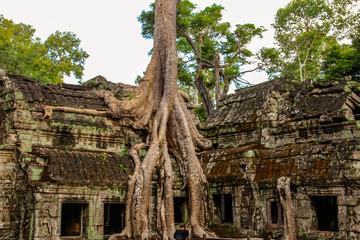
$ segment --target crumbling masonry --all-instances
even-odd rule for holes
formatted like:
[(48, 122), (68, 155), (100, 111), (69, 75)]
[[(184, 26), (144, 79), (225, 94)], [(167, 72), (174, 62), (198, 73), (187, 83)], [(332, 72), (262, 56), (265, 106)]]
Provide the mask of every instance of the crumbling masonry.
[[(280, 177), (291, 178), (291, 188), (298, 236), (309, 239), (360, 239), (360, 87), (359, 83), (342, 81), (325, 83), (301, 84), (287, 80), (278, 80), (239, 90), (223, 99), (211, 120), (198, 126), (205, 137), (213, 140), (213, 150), (198, 154), (209, 182), (208, 217), (209, 226), (219, 237), (268, 236), (279, 239), (283, 234), (284, 214), (277, 188), (277, 182)], [(14, 240), (25, 239), (103, 239), (122, 230), (125, 210), (127, 176), (133, 172), (133, 165), (128, 155), (130, 147), (146, 140), (146, 132), (133, 129), (131, 118), (112, 119), (106, 115), (109, 106), (94, 92), (99, 89), (111, 90), (119, 100), (131, 98), (134, 87), (111, 83), (100, 77), (90, 80), (83, 86), (63, 84), (57, 86), (41, 84), (21, 76), (7, 75), (1, 70), (0, 77), (0, 239)], [(174, 162), (174, 168), (177, 172), (174, 187), (175, 222), (179, 224), (189, 220), (187, 194), (182, 188), (182, 180)], [(95, 110), (105, 113), (98, 116), (54, 110), (50, 117), (43, 113), (47, 106)], [(155, 213), (156, 175), (154, 175), (154, 195), (150, 215)], [(156, 234), (156, 222), (150, 217), (151, 230)], [(145, 149), (140, 155), (146, 155)]]

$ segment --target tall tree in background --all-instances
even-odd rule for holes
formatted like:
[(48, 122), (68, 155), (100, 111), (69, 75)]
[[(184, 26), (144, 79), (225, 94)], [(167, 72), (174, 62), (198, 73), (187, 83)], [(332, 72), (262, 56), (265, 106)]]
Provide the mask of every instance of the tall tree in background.
[(270, 77), (278, 75), (291, 77), (303, 81), (306, 79), (310, 79), (314, 80), (323, 77), (322, 64), (327, 44), (331, 42), (348, 38), (356, 25), (359, 16), (357, 10), (357, 0), (293, 0), (285, 7), (278, 10), (276, 15), (274, 25), (276, 42), (279, 48), (263, 48), (260, 53), (264, 65)]
[(295, 76), (299, 76), (300, 81), (303, 81), (308, 78), (312, 78), (312, 79), (320, 74), (320, 58), (321, 52), (324, 46), (327, 35), (331, 29), (330, 21), (327, 21), (333, 17), (332, 9), (327, 4), (325, 0), (294, 0), (284, 8), (278, 10), (275, 19), (273, 26), (275, 29), (275, 38), (285, 58), (291, 60), (287, 67), (293, 66), (293, 69), (289, 68), (287, 70), (291, 72)]
[(72, 32), (61, 32), (57, 31), (49, 36), (43, 44), (39, 38), (34, 38), (35, 29), (29, 25), (21, 23), (17, 24), (10, 20), (6, 19), (0, 14), (0, 66), (6, 70), (9, 74), (20, 74), (37, 80), (45, 84), (55, 84), (63, 82), (64, 75), (70, 76), (72, 73), (76, 78), (80, 80), (83, 74), (84, 66), (85, 61), (89, 55), (85, 51), (80, 48), (80, 40)]
[[(249, 70), (244, 71), (240, 71), (241, 66), (247, 64), (252, 64), (248, 59), (254, 55), (250, 50), (246, 49), (246, 47), (255, 36), (262, 37), (262, 32), (266, 30), (262, 27), (257, 28), (254, 24), (248, 24), (240, 24), (236, 25), (236, 30), (232, 33), (229, 29), (224, 36), (213, 44), (212, 48), (215, 53), (207, 58), (200, 58), (203, 64), (206, 69), (213, 69), (212, 73), (215, 85), (214, 92), (216, 104), (227, 95), (231, 83), (234, 82), (237, 88), (241, 88), (244, 81), (240, 78), (243, 74), (261, 69), (261, 65)], [(183, 35), (186, 36), (186, 31)], [(194, 44), (190, 45), (194, 47)], [(221, 89), (221, 83), (223, 86)]]
[(325, 49), (325, 53), (324, 60), (322, 66), (322, 72), (323, 70), (325, 80), (337, 79), (345, 77), (349, 80), (353, 80), (360, 81), (360, 50), (359, 46), (357, 46), (355, 42), (352, 45), (348, 44), (340, 44), (335, 41), (328, 44), (327, 48)]
[[(222, 11), (224, 8), (220, 5), (214, 4), (196, 12), (196, 5), (187, 0), (181, 2), (178, 8), (177, 28), (178, 30), (177, 41), (179, 60), (179, 85), (189, 91), (193, 91), (194, 100), (195, 106), (198, 102), (196, 97), (198, 91), (206, 111), (206, 116), (211, 116), (214, 110), (213, 97), (218, 102), (221, 97), (227, 94), (231, 82), (235, 82), (239, 88), (242, 82), (240, 77), (246, 72), (258, 70), (260, 68), (256, 66), (253, 70), (243, 71), (240, 70), (241, 66), (250, 63), (249, 58), (254, 55), (246, 48), (247, 44), (251, 42), (252, 38), (256, 36), (262, 37), (262, 32), (266, 30), (262, 27), (257, 28), (252, 24), (237, 25), (235, 31), (232, 31), (230, 23), (226, 22), (222, 22)], [(154, 5), (151, 5), (150, 11), (143, 11), (138, 20), (142, 23), (143, 35), (146, 38), (152, 38), (153, 34), (153, 27)]]

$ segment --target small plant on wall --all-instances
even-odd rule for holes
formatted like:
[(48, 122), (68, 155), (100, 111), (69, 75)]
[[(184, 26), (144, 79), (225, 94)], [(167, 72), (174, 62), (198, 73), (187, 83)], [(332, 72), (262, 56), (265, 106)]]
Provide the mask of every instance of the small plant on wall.
[(100, 155), (100, 159), (103, 161), (107, 160), (107, 154), (108, 153), (104, 152)]
[(125, 168), (123, 164), (118, 164), (117, 166), (125, 173), (127, 173), (127, 168)]

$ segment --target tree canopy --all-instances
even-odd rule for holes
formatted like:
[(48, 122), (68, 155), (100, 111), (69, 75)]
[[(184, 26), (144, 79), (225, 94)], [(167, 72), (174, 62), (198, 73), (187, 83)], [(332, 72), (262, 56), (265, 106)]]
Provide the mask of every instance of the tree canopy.
[[(247, 48), (253, 37), (262, 37), (263, 27), (257, 27), (253, 24), (237, 24), (235, 30), (232, 29), (230, 23), (222, 21), (222, 16), (223, 6), (216, 4), (209, 6), (202, 10), (197, 11), (196, 5), (187, 0), (180, 2), (177, 12), (177, 51), (179, 59), (178, 78), (178, 85), (184, 90), (192, 95), (194, 104), (198, 105), (199, 101), (197, 96), (199, 91), (200, 98), (206, 111), (206, 116), (211, 116), (214, 109), (214, 100), (216, 104), (219, 99), (227, 94), (230, 84), (234, 82), (237, 87), (242, 87), (244, 83), (246, 84), (241, 77), (248, 71), (241, 71), (242, 66), (251, 63), (250, 58), (255, 55)], [(143, 11), (139, 17), (139, 20), (142, 24), (142, 35), (146, 38), (153, 38), (153, 33), (154, 5), (151, 3), (149, 11)], [(255, 67), (252, 71), (258, 70), (260, 67)]]
[(336, 41), (330, 42), (325, 50), (325, 54), (323, 63), (322, 68), (324, 75), (325, 80), (345, 77), (350, 80), (360, 81), (360, 47), (358, 43), (359, 39), (358, 37), (354, 39), (352, 44), (340, 44)]
[(275, 30), (275, 38), (278, 48), (264, 48), (260, 51), (260, 55), (270, 77), (271, 78), (281, 75), (290, 77), (304, 81), (308, 79), (316, 80), (324, 77), (324, 69), (323, 64), (325, 56), (329, 51), (329, 44), (334, 46), (334, 42), (353, 37), (351, 34), (359, 18), (358, 12), (354, 10), (358, 1), (342, 0), (293, 0), (286, 6), (278, 10), (275, 19), (273, 26)]
[(83, 73), (85, 61), (89, 56), (84, 50), (80, 48), (80, 41), (73, 32), (61, 32), (57, 31), (49, 36), (44, 42), (34, 36), (36, 30), (30, 25), (22, 23), (15, 23), (11, 20), (7, 19), (0, 15), (0, 66), (6, 70), (9, 74), (20, 74), (37, 80), (46, 84), (55, 84), (63, 82), (64, 75), (70, 76), (72, 73), (77, 79), (81, 80)]

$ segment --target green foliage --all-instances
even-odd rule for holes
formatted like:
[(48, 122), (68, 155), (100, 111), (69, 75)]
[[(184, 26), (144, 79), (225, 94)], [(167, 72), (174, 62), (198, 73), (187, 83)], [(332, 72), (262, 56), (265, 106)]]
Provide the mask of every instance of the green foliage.
[(147, 151), (143, 149), (140, 149), (139, 151), (139, 155), (141, 158), (145, 158), (145, 157), (147, 153)]
[(142, 36), (147, 39), (153, 39), (155, 20), (155, 4), (153, 3), (151, 4), (150, 5), (150, 10), (148, 11), (143, 10), (138, 18), (138, 20), (142, 25)]
[(323, 49), (327, 35), (331, 29), (330, 22), (327, 20), (332, 18), (333, 14), (331, 9), (324, 0), (293, 0), (284, 8), (278, 10), (273, 26), (275, 29), (275, 38), (280, 48), (283, 59), (288, 59), (292, 62), (297, 64), (299, 74), (292, 76), (303, 81), (308, 78), (312, 78), (317, 76), (320, 74), (318, 65), (320, 57), (319, 53)]
[[(279, 48), (262, 49), (259, 55), (270, 78), (281, 76), (291, 77), (303, 81), (306, 79), (311, 79), (315, 80), (323, 77), (324, 73), (322, 63), (326, 54), (330, 49), (327, 47), (330, 42), (349, 37), (359, 19), (359, 14), (352, 10), (358, 1), (342, 0), (292, 0), (287, 6), (278, 10), (275, 19), (273, 26), (275, 30), (275, 39)], [(329, 65), (325, 66), (330, 72)], [(335, 52), (331, 57), (335, 57)], [(328, 63), (335, 60), (330, 61), (329, 56)], [(329, 72), (324, 74), (330, 74)]]
[(178, 76), (178, 87), (182, 90), (188, 93), (190, 92), (194, 83), (193, 84), (193, 80), (195, 77), (195, 73), (190, 69), (191, 67), (192, 66), (184, 62), (185, 61), (181, 58), (179, 59)]
[[(202, 78), (210, 94), (213, 95), (215, 86), (214, 62), (218, 53), (220, 56), (222, 73), (220, 76), (221, 88), (224, 89), (225, 83), (225, 78), (229, 81), (234, 81), (237, 87), (241, 87), (243, 83), (239, 80), (243, 74), (241, 67), (245, 64), (251, 64), (249, 58), (255, 56), (252, 52), (246, 48), (254, 37), (262, 37), (262, 33), (266, 30), (262, 27), (257, 27), (253, 24), (242, 24), (236, 25), (236, 29), (232, 30), (229, 22), (222, 21), (224, 7), (218, 4), (213, 4), (202, 10), (197, 10), (196, 5), (188, 0), (183, 0), (179, 3), (177, 19), (178, 24), (177, 49), (179, 58), (178, 79), (178, 84), (181, 89), (192, 95), (196, 78)], [(142, 24), (142, 35), (146, 38), (152, 38), (154, 31), (154, 4), (150, 4), (150, 11), (142, 11), (138, 19)]]
[(346, 44), (340, 44), (336, 42), (332, 42), (328, 47), (326, 51), (322, 68), (325, 75), (325, 79), (331, 79), (344, 77), (351, 76), (353, 80), (360, 81), (360, 54), (359, 49), (357, 49), (353, 46)]
[(283, 71), (284, 65), (284, 61), (281, 56), (281, 52), (279, 49), (275, 48), (268, 48), (265, 47), (261, 48), (258, 54), (258, 58), (260, 59), (264, 67), (266, 72), (271, 80), (276, 78), (280, 76)]
[(206, 122), (207, 118), (205, 109), (203, 105), (199, 105), (201, 106), (195, 107), (194, 111), (201, 123), (202, 121), (203, 123)]
[(138, 75), (135, 80), (135, 84), (138, 85), (139, 85), (142, 78), (140, 75)]
[(359, 0), (332, 0), (330, 6), (334, 14), (332, 19), (330, 19), (331, 24), (334, 30), (333, 32), (333, 36), (339, 39), (350, 38), (350, 39), (354, 38), (354, 35), (357, 31), (359, 24)]
[(100, 155), (100, 159), (103, 161), (107, 160), (107, 154), (108, 153), (104, 152)]
[(133, 92), (129, 94), (131, 95), (127, 98), (130, 100), (132, 100), (134, 97), (134, 93)]
[(250, 43), (255, 36), (262, 38), (262, 33), (267, 30), (263, 26), (259, 27), (257, 27), (253, 24), (248, 23), (246, 24), (240, 24), (236, 25), (235, 35), (241, 38), (241, 45), (245, 45)]
[(65, 75), (70, 76), (72, 72), (77, 79), (81, 80), (83, 73), (85, 61), (89, 55), (80, 48), (80, 40), (72, 32), (61, 32), (57, 31), (49, 36), (43, 44), (39, 38), (34, 38), (35, 29), (29, 25), (21, 23), (17, 24), (12, 21), (7, 19), (0, 15), (0, 66), (6, 70), (9, 74), (20, 74), (38, 80), (43, 83), (47, 84), (49, 83), (54, 84), (61, 83)]
[(44, 43), (47, 49), (47, 55), (51, 60), (51, 61), (56, 67), (52, 69), (54, 74), (58, 76), (65, 74), (69, 77), (72, 72), (74, 74), (75, 78), (80, 79), (82, 78), (86, 58), (89, 56), (85, 51), (80, 48), (80, 41), (74, 33), (68, 32), (62, 32), (56, 31), (55, 33), (50, 35)]
[(126, 169), (123, 164), (119, 164), (117, 165), (126, 175), (127, 171), (127, 167)]

